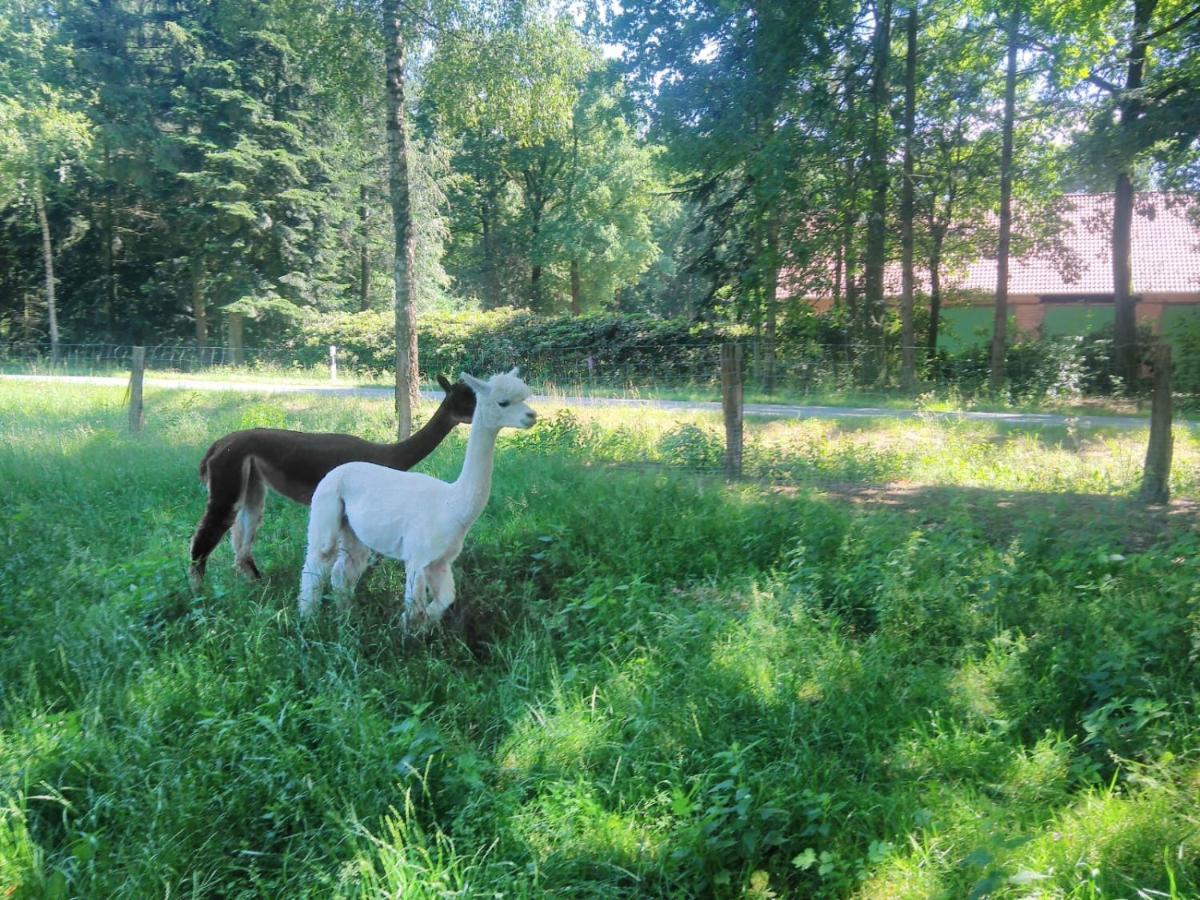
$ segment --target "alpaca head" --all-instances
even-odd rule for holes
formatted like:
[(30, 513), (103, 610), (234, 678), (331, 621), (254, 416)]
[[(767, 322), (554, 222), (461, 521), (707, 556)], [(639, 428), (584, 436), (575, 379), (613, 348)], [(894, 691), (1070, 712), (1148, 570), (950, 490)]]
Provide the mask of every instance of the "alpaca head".
[(530, 388), (518, 377), (518, 371), (515, 366), (509, 373), (496, 374), (486, 382), (463, 372), (460, 377), (476, 394), (475, 422), (494, 428), (512, 427), (525, 429), (531, 427), (537, 420), (537, 413), (525, 402), (531, 394)]
[(469, 424), (472, 420), (476, 406), (476, 394), (468, 385), (461, 381), (452, 385), (444, 375), (438, 373), (437, 381), (447, 395), (441, 403), (449, 414), (453, 422), (457, 424)]

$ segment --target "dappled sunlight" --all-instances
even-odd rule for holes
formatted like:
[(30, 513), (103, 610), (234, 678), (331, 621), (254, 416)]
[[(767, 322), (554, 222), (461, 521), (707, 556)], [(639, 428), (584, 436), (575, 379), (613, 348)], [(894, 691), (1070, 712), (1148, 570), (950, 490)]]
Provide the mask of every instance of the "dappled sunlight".
[[(195, 466), (208, 441), (242, 424), (348, 430), (388, 439), (390, 409), (383, 401), (163, 395), (141, 439), (124, 435), (121, 409), (100, 404), (66, 416), (64, 444), (52, 412), (29, 412), (0, 458), (0, 471), (18, 488), (3, 527), (8, 555), (0, 560), (0, 671), (7, 701), (0, 739), (0, 776), (29, 822), (28, 840), (81, 885), (103, 885), (72, 854), (80, 839), (105, 841), (108, 877), (158, 884), (161, 872), (201, 871), (216, 884), (231, 870), (260, 873), (301, 844), (312, 847), (305, 871), (343, 871), (347, 884), (416, 885), (425, 877), (454, 889), (502, 884), (519, 869), (552, 891), (594, 884), (631, 893), (701, 895), (716, 889), (799, 896), (965, 896), (985, 878), (1050, 872), (1054, 891), (1077, 883), (1054, 853), (1087, 849), (1047, 837), (1052, 828), (1088, 831), (1097, 867), (1141, 872), (1153, 887), (1161, 851), (1103, 818), (1149, 790), (1138, 775), (1194, 730), (1186, 706), (1198, 511), (1190, 500), (1148, 510), (1092, 484), (1078, 459), (1091, 453), (1102, 467), (1132, 446), (1121, 435), (1072, 445), (966, 425), (917, 422), (846, 428), (823, 422), (763, 423), (761, 436), (789, 466), (793, 484), (726, 483), (680, 464), (707, 453), (712, 420), (563, 413), (499, 444), (492, 499), (461, 559), (453, 620), (436, 633), (412, 638), (399, 625), (403, 569), (384, 562), (371, 569), (351, 613), (297, 625), (294, 596), (308, 510), (272, 496), (258, 543), (266, 578), (252, 584), (232, 573), (227, 542), (216, 551), (207, 590), (195, 597), (185, 587), (186, 544), (204, 501)], [(458, 429), (422, 468), (451, 479), (460, 468), (466, 429)], [(1198, 814), (1175, 763), (1155, 776), (1175, 799), (1177, 820)], [(31, 776), (74, 804), (65, 829), (61, 807), (14, 789)], [(924, 472), (929, 480), (872, 481), (879, 471)], [(152, 874), (135, 855), (149, 846), (162, 871)], [(1110, 782), (1119, 790), (1099, 807), (1088, 797)], [(1020, 472), (1041, 457), (1058, 475)], [(1175, 830), (1143, 828), (1166, 847)], [(669, 448), (673, 464), (645, 466)]]
[(598, 872), (618, 873), (634, 882), (641, 880), (638, 873), (665, 863), (664, 856), (669, 847), (664, 840), (665, 810), (643, 802), (623, 811), (624, 801), (594, 784), (567, 779), (544, 787), (539, 795), (508, 819), (515, 837), (528, 845), (537, 866), (557, 878), (579, 886)]

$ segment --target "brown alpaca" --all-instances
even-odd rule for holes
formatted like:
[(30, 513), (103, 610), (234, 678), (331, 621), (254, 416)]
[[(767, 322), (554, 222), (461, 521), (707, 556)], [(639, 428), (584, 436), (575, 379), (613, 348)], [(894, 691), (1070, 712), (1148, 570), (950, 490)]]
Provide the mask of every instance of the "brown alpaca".
[(316, 486), (329, 471), (347, 462), (367, 462), (406, 471), (430, 454), (457, 424), (471, 423), (477, 401), (474, 392), (462, 382), (452, 384), (440, 374), (437, 380), (447, 394), (428, 422), (408, 439), (394, 444), (376, 444), (351, 435), (331, 433), (307, 433), (278, 429), (250, 429), (231, 433), (213, 442), (201, 461), (198, 471), (209, 492), (208, 504), (192, 538), (189, 576), (194, 589), (200, 589), (209, 556), (226, 532), (230, 532), (235, 556), (235, 567), (253, 580), (262, 577), (251, 555), (253, 541), (261, 521), (267, 485), (293, 501), (309, 506)]

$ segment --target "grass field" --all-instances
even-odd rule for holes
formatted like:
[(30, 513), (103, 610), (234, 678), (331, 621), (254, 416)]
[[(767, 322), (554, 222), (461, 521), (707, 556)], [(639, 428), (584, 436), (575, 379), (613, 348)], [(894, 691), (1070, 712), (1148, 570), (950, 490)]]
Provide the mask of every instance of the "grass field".
[[(538, 428), (500, 438), (493, 495), (458, 564), (459, 602), (442, 630), (427, 639), (405, 638), (398, 626), (402, 572), (384, 561), (363, 580), (353, 614), (300, 625), (294, 612), (306, 511), (272, 496), (255, 554), (267, 577), (256, 585), (234, 578), (227, 544), (214, 555), (206, 594), (193, 599), (186, 587), (186, 545), (204, 502), (195, 467), (208, 442), (230, 429), (255, 425), (347, 430), (386, 440), (390, 413), (384, 401), (148, 391), (146, 435), (125, 437), (120, 389), (0, 385), (0, 897), (750, 896), (755, 897), (1200, 897), (1200, 440), (1177, 430), (1173, 506), (1145, 511), (1125, 499), (1137, 484), (1145, 434), (1004, 431), (987, 425), (925, 421), (750, 423), (746, 482), (732, 487), (710, 473), (720, 460), (719, 422), (699, 415), (546, 410)], [(421, 467), (451, 478), (460, 466), (466, 434), (461, 429)]]

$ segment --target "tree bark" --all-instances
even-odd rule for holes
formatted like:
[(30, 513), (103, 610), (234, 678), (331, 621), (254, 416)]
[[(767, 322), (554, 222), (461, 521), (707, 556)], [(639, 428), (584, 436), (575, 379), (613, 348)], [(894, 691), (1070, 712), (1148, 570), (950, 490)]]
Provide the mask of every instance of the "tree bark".
[(900, 213), (901, 217), (902, 269), (901, 339), (902, 349), (901, 386), (909, 390), (915, 383), (915, 359), (913, 315), (914, 299), (914, 155), (917, 37), (917, 10), (915, 0), (906, 17), (906, 49), (904, 95), (904, 140), (903, 177)]
[(56, 280), (54, 271), (53, 248), (50, 229), (45, 207), (45, 198), (40, 178), (36, 183), (33, 195), (35, 210), (41, 232), (50, 343), (52, 362), (57, 363), (60, 358), (56, 295)]
[(244, 346), (244, 317), (238, 313), (229, 313), (228, 318), (228, 341), (231, 364), (235, 366), (241, 366), (245, 365)]
[(868, 380), (874, 380), (883, 372), (883, 323), (885, 303), (884, 290), (884, 271), (886, 259), (886, 223), (889, 180), (887, 162), (887, 145), (883, 133), (883, 123), (886, 115), (889, 95), (888, 77), (892, 0), (875, 0), (876, 28), (874, 38), (871, 95), (871, 124), (868, 173), (872, 195), (868, 219), (864, 266), (864, 299), (862, 313), (864, 330), (873, 348), (866, 356), (872, 361), (869, 371), (863, 372)]
[(929, 258), (930, 286), (930, 320), (927, 335), (926, 351), (928, 360), (933, 360), (936, 354), (939, 329), (942, 294), (941, 290), (940, 269), (944, 231), (935, 230), (931, 237), (931, 244)]
[(495, 217), (495, 205), (488, 200), (481, 204), (480, 215), (484, 261), (485, 294), (484, 301), (485, 308), (492, 309), (501, 306), (500, 273), (495, 232), (496, 227), (493, 221)]
[(369, 217), (368, 194), (367, 185), (360, 185), (359, 204), (360, 244), (359, 253), (359, 305), (360, 311), (365, 312), (369, 310), (370, 293), (369, 287), (370, 277), (369, 242)]
[(1000, 170), (1000, 203), (997, 260), (997, 280), (994, 321), (990, 366), (990, 388), (997, 393), (1003, 385), (1005, 373), (1007, 335), (1009, 263), (1012, 219), (1011, 208), (1013, 141), (1015, 113), (1015, 97), (1020, 16), (1018, 9), (1013, 9), (1006, 27), (1007, 43), (1007, 56)]
[(1154, 389), (1153, 393), (1150, 434), (1139, 497), (1147, 503), (1164, 504), (1169, 501), (1169, 482), (1173, 448), (1171, 374), (1171, 347), (1163, 343), (1157, 348), (1154, 361)]
[(198, 347), (203, 348), (208, 345), (208, 327), (206, 301), (203, 286), (205, 263), (202, 254), (196, 252), (191, 256), (190, 267), (191, 295), (196, 337)]
[(570, 265), (571, 314), (578, 317), (582, 313), (581, 296), (581, 281), (580, 268), (578, 259), (572, 258)]
[[(856, 259), (854, 251), (854, 230), (857, 208), (857, 185), (856, 162), (852, 154), (847, 154), (844, 164), (844, 173), (846, 192), (842, 222), (841, 251), (845, 301), (851, 329), (856, 327), (858, 322), (856, 270)], [(844, 88), (847, 121), (854, 121), (855, 95), (853, 85), (853, 67), (847, 66)]]
[(776, 349), (778, 306), (777, 296), (780, 266), (780, 226), (778, 214), (774, 210), (768, 214), (766, 239), (767, 265), (764, 282), (765, 321), (764, 326), (764, 351), (762, 380), (763, 392), (769, 395), (774, 392), (776, 385)]
[(400, 0), (385, 0), (383, 12), (387, 79), (387, 125), (389, 168), (389, 191), (394, 223), (394, 242), (393, 265), (395, 292), (396, 389), (395, 398), (398, 438), (404, 440), (411, 434), (413, 413), (419, 382), (416, 316), (415, 253), (415, 232), (413, 228), (407, 150), (405, 95), (405, 46), (400, 13)]
[[(1114, 338), (1117, 370), (1128, 388), (1132, 388), (1138, 378), (1138, 363), (1136, 317), (1132, 289), (1131, 249), (1134, 191), (1131, 175), (1126, 167), (1117, 173), (1114, 197), (1112, 247), (1114, 295)], [(1125, 98), (1119, 104), (1121, 130), (1127, 133), (1133, 129), (1143, 110), (1143, 105), (1136, 93), (1142, 86), (1148, 43), (1146, 36), (1158, 0), (1134, 0), (1133, 33), (1124, 90)]]
[(111, 165), (111, 152), (107, 136), (104, 137), (104, 170), (107, 183), (103, 201), (101, 220), (103, 265), (105, 286), (105, 298), (102, 308), (105, 331), (111, 335), (114, 329), (114, 318), (117, 307), (117, 284), (115, 270), (115, 216), (113, 208), (113, 195), (116, 183), (112, 176)]

